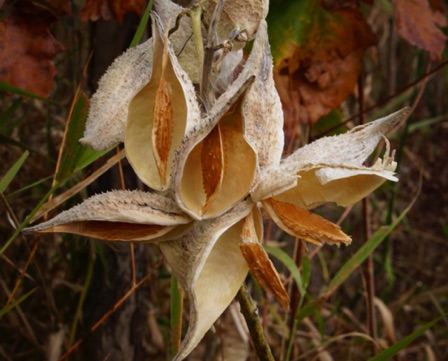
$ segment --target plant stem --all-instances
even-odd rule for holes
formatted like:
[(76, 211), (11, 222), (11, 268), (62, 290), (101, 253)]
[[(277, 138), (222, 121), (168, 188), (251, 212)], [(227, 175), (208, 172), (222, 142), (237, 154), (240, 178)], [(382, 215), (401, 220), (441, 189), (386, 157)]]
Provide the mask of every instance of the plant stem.
[(258, 315), (258, 309), (250, 295), (247, 291), (244, 283), (240, 289), (237, 296), (240, 305), (241, 311), (246, 321), (255, 349), (260, 361), (273, 361), (275, 360), (272, 354), (272, 352), (263, 332), (262, 324)]

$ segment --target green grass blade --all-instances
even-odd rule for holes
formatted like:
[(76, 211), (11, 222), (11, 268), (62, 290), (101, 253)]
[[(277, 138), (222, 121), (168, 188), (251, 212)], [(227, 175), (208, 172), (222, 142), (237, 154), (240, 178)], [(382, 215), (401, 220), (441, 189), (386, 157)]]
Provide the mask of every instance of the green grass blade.
[(356, 253), (353, 257), (345, 263), (330, 282), (328, 289), (325, 294), (326, 298), (330, 296), (367, 258), (386, 238), (403, 219), (412, 207), (415, 202), (418, 195), (411, 201), (411, 203), (400, 215), (394, 222), (388, 226), (379, 228), (374, 234)]
[(95, 151), (80, 144), (79, 139), (83, 136), (88, 112), (88, 99), (85, 94), (80, 92), (76, 98), (71, 117), (69, 122), (63, 149), (59, 166), (56, 176), (56, 181), (63, 184), (72, 174), (84, 168), (109, 151), (110, 150), (100, 151)]
[(405, 348), (413, 341), (419, 337), (430, 328), (436, 324), (440, 319), (440, 318), (428, 323), (416, 331), (409, 335), (404, 338), (385, 350), (380, 353), (374, 357), (367, 361), (385, 361), (389, 360), (399, 352)]
[(95, 245), (92, 243), (90, 243), (90, 249), (89, 262), (87, 268), (86, 278), (85, 279), (84, 284), (77, 306), (70, 330), (69, 334), (68, 343), (69, 346), (72, 346), (75, 338), (78, 323), (81, 318), (82, 314), (82, 308), (84, 304), (91, 282), (93, 276), (94, 266), (96, 260), (95, 249)]
[(11, 310), (17, 306), (35, 292), (37, 288), (34, 288), (19, 298), (15, 300), (10, 304), (0, 309), (0, 318)]
[(309, 257), (306, 255), (305, 254), (302, 258), (302, 277), (305, 290), (308, 286), (310, 281), (311, 271), (311, 263)]
[(0, 181), (0, 192), (4, 192), (8, 186), (14, 178), (26, 160), (29, 155), (29, 151), (25, 151), (22, 155), (3, 177)]
[(0, 129), (4, 128), (7, 123), (13, 116), (16, 112), (18, 108), (22, 105), (22, 101), (23, 102), (21, 98), (18, 98), (12, 103), (4, 113), (0, 115)]
[(49, 99), (25, 90), (7, 83), (0, 81), (0, 91), (2, 91), (10, 93), (14, 93), (20, 95), (25, 96), (36, 99), (48, 101)]
[(141, 20), (134, 36), (131, 42), (130, 47), (134, 47), (138, 45), (142, 37), (144, 31), (147, 25), (152, 7), (153, 7), (153, 0), (150, 0), (141, 19)]
[(0, 256), (5, 252), (20, 233), (28, 224), (34, 215), (47, 200), (52, 193), (54, 192), (57, 187), (53, 187), (53, 188), (49, 190), (45, 196), (43, 197), (39, 203), (14, 232), (12, 236), (5, 242), (0, 250)]
[(27, 151), (33, 154), (39, 155), (40, 156), (50, 163), (54, 163), (54, 160), (48, 156), (29, 146), (28, 145), (8, 136), (2, 133), (0, 133), (0, 143), (9, 144), (13, 146), (17, 147), (23, 150), (23, 151)]
[(306, 292), (302, 278), (301, 274), (298, 270), (296, 265), (292, 258), (285, 252), (281, 249), (269, 246), (264, 246), (265, 250), (270, 254), (275, 257), (287, 267), (294, 279), (297, 284), (300, 293), (303, 299)]
[(413, 123), (409, 125), (409, 133), (411, 133), (422, 128), (426, 128), (443, 121), (446, 121), (448, 118), (448, 114), (443, 114), (445, 115), (442, 115), (423, 120), (416, 122)]
[(179, 288), (177, 279), (173, 274), (171, 277), (171, 303), (170, 307), (171, 317), (170, 324), (171, 322), (171, 350), (173, 358), (177, 354), (180, 346), (182, 327), (183, 301), (183, 297), (181, 292)]

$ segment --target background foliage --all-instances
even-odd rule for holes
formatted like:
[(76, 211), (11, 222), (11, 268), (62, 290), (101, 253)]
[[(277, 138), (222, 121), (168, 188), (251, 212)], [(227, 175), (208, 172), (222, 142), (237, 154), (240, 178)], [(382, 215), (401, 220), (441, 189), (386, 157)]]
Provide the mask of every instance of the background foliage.
[[(271, 0), (268, 22), (272, 49), (275, 58), (277, 87), (284, 105), (287, 152), (323, 135), (334, 134), (410, 104), (415, 110), (405, 125), (392, 136), (392, 147), (397, 150), (399, 184), (387, 184), (365, 202), (346, 212), (336, 207), (323, 207), (318, 211), (334, 221), (340, 220), (345, 231), (354, 237), (351, 247), (340, 248), (307, 246), (267, 224), (266, 246), (290, 290), (291, 306), (287, 313), (250, 278), (247, 282), (258, 305), (267, 338), (277, 359), (344, 360), (389, 359), (394, 355), (399, 360), (442, 360), (448, 357), (447, 299), (448, 245), (448, 170), (446, 166), (448, 104), (446, 100), (448, 81), (446, 41), (447, 9), (441, 0), (312, 1)], [(170, 275), (156, 247), (141, 245), (112, 245), (64, 235), (38, 237), (20, 234), (19, 230), (28, 224), (33, 213), (43, 217), (53, 206), (70, 207), (90, 194), (114, 188), (143, 188), (125, 161), (117, 149), (104, 156), (77, 145), (83, 131), (89, 98), (109, 63), (129, 46), (147, 3), (141, 0), (33, 1), (13, 0), (0, 3), (0, 193), (2, 201), (0, 227), (0, 358), (7, 360), (57, 360), (68, 350), (73, 350), (72, 360), (166, 360), (170, 354), (170, 289)], [(233, 305), (189, 359), (194, 360), (234, 360), (257, 359), (241, 318)], [(379, 226), (391, 224), (399, 216), (404, 219), (389, 234)], [(53, 193), (51, 202), (40, 208)], [(407, 208), (416, 197), (413, 208)]]

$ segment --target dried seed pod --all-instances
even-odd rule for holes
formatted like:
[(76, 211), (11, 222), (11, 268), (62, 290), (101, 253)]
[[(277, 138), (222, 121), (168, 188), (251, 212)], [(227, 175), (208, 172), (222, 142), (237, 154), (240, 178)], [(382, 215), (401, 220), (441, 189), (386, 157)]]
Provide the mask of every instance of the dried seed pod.
[(184, 359), (196, 346), (217, 319), (228, 306), (235, 296), (247, 275), (248, 267), (240, 251), (241, 234), (245, 217), (251, 212), (253, 204), (249, 202), (241, 202), (229, 212), (216, 219), (197, 222), (187, 234), (178, 240), (160, 243), (161, 249), (178, 280), (190, 300), (189, 321), (188, 329), (179, 351), (174, 360), (179, 361)]
[[(218, 98), (210, 111), (207, 121), (200, 128), (188, 135), (188, 139), (181, 146), (174, 170), (174, 190), (176, 199), (181, 208), (197, 219), (215, 217), (224, 212), (247, 195), (258, 176), (258, 172), (271, 163), (279, 163), (283, 146), (282, 115), (279, 99), (272, 80), (272, 60), (268, 43), (266, 22), (262, 21), (251, 53), (241, 73), (225, 93)], [(257, 160), (260, 153), (261, 161)]]
[(340, 227), (318, 215), (310, 212), (308, 210), (300, 208), (290, 203), (283, 202), (270, 198), (262, 202), (273, 221), (282, 229), (291, 235), (312, 243), (319, 245), (323, 243), (334, 244), (338, 245), (343, 244), (347, 245), (351, 243), (351, 238), (341, 231)]
[(69, 233), (111, 241), (145, 241), (154, 240), (173, 231), (177, 226), (191, 224), (191, 218), (184, 214), (173, 201), (160, 195), (137, 191), (114, 191), (93, 196), (77, 206), (61, 213), (50, 221), (25, 229), (25, 232), (52, 233), (57, 232)]
[(279, 301), (284, 308), (288, 309), (290, 300), (287, 292), (273, 264), (270, 260), (266, 252), (260, 243), (263, 238), (262, 234), (263, 226), (261, 214), (258, 208), (254, 207), (252, 212), (245, 218), (241, 234), (242, 242), (240, 245), (241, 252), (247, 263), (250, 270), (261, 286), (267, 291), (271, 292)]
[(171, 169), (175, 153), (186, 133), (200, 121), (200, 114), (193, 86), (187, 75), (180, 66), (157, 15), (153, 15), (153, 24), (154, 55), (151, 81), (135, 96), (130, 104), (126, 126), (125, 141), (126, 155), (134, 170), (142, 181), (150, 187), (157, 190), (165, 190), (169, 188), (171, 179)]
[(245, 134), (248, 140), (253, 146), (257, 153), (259, 170), (263, 173), (271, 164), (279, 164), (282, 155), (284, 144), (283, 121), (283, 114), (282, 107), (278, 93), (275, 87), (273, 76), (273, 60), (271, 55), (266, 22), (261, 20), (252, 51), (250, 56), (257, 59), (257, 65), (254, 70), (256, 74), (255, 80), (249, 87), (244, 97), (242, 105), (242, 110), (245, 121)]
[(117, 58), (102, 77), (99, 83), (98, 89), (91, 99), (88, 117), (84, 137), (79, 141), (84, 145), (92, 148), (96, 150), (105, 150), (124, 140), (124, 135), (129, 103), (137, 92), (149, 81), (152, 67), (153, 48), (152, 39), (136, 47), (128, 49), (124, 54)]
[[(397, 181), (394, 172), (396, 165), (389, 153), (388, 142), (386, 152), (383, 160), (379, 159), (372, 167), (363, 166), (364, 162), (387, 132), (393, 129), (410, 112), (407, 108), (379, 120), (357, 127), (342, 135), (322, 138), (304, 147), (300, 148), (284, 160), (280, 165), (271, 167), (268, 173), (270, 179), (263, 178), (252, 191), (252, 198), (257, 201), (273, 195), (275, 199), (284, 202), (291, 203), (300, 208), (311, 209), (325, 203), (334, 202), (341, 206), (348, 206), (357, 202), (376, 189), (387, 180)], [(298, 178), (296, 184), (284, 182), (284, 178), (289, 179), (294, 176)], [(275, 181), (281, 191), (275, 190)]]
[(241, 110), (241, 101), (237, 100), (233, 109), (228, 110), (225, 115), (212, 121), (203, 128), (194, 133), (183, 145), (180, 150), (176, 169), (174, 173), (174, 188), (176, 200), (182, 209), (197, 219), (216, 217), (223, 213), (247, 195), (253, 182), (257, 167), (257, 156), (251, 145), (247, 141), (244, 134), (244, 120)]
[(199, 83), (200, 62), (198, 56), (195, 43), (192, 25), (192, 21), (189, 16), (183, 15), (178, 19), (179, 15), (187, 10), (171, 1), (172, 0), (154, 0), (154, 6), (164, 28), (168, 30), (173, 29), (178, 20), (178, 27), (170, 37), (170, 42), (182, 68), (188, 75), (190, 79), (194, 84)]
[[(268, 12), (269, 4), (269, 0), (226, 0), (224, 6), (218, 25), (218, 29), (219, 41), (223, 41), (230, 38), (238, 32), (244, 32), (248, 41), (254, 39), (261, 20), (265, 19)], [(203, 4), (206, 21), (210, 22), (215, 8), (220, 1), (221, 0), (211, 0), (207, 1), (204, 1)]]

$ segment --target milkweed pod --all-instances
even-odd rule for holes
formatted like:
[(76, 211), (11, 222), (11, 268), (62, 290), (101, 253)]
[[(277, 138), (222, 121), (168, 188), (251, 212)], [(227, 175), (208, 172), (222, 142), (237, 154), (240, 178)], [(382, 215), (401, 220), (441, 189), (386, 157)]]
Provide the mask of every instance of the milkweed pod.
[(53, 233), (58, 232), (75, 234), (83, 236), (112, 241), (150, 241), (174, 231), (179, 225), (183, 228), (191, 222), (191, 218), (184, 214), (172, 200), (156, 194), (138, 191), (114, 191), (92, 196), (82, 203), (60, 214), (47, 222), (25, 229), (24, 232)]
[(187, 75), (179, 64), (158, 16), (153, 13), (153, 30), (154, 54), (151, 81), (143, 87), (130, 103), (125, 134), (125, 143), (126, 155), (134, 170), (144, 183), (155, 190), (163, 191), (169, 189), (171, 178), (171, 171), (174, 155), (189, 127), (194, 127), (200, 119), (200, 113), (193, 86)]
[(260, 171), (264, 171), (269, 165), (280, 163), (284, 145), (283, 120), (283, 114), (282, 107), (278, 93), (275, 87), (273, 76), (273, 60), (271, 55), (267, 29), (267, 24), (265, 20), (261, 20), (251, 53), (251, 56), (256, 65), (253, 70), (256, 74), (254, 82), (250, 85), (244, 97), (242, 105), (242, 110), (245, 121), (245, 134), (247, 139), (254, 147), (258, 156), (258, 163)]
[[(218, 33), (221, 42), (238, 32), (244, 31), (248, 41), (254, 39), (260, 23), (267, 16), (269, 5), (269, 0), (225, 0), (224, 7), (218, 23)], [(203, 3), (205, 16), (209, 22), (216, 6), (221, 0), (210, 0)]]
[(324, 218), (305, 209), (298, 207), (291, 203), (283, 202), (271, 198), (263, 201), (263, 205), (274, 222), (282, 229), (293, 236), (318, 245), (325, 243), (338, 245), (343, 244), (347, 245), (351, 243), (351, 238), (344, 233), (339, 226), (325, 219)]
[(160, 243), (161, 249), (178, 280), (180, 285), (185, 291), (190, 303), (188, 331), (174, 360), (179, 361), (184, 359), (196, 346), (213, 324), (233, 300), (247, 275), (248, 267), (245, 260), (240, 251), (241, 233), (243, 229), (244, 218), (250, 214), (253, 206), (251, 202), (241, 202), (230, 211), (216, 219), (197, 222), (188, 233), (177, 241), (169, 241)]
[(241, 237), (242, 239), (240, 246), (241, 251), (253, 275), (261, 286), (267, 291), (271, 292), (279, 301), (285, 309), (288, 309), (290, 300), (287, 292), (273, 264), (270, 260), (266, 252), (261, 244), (263, 238), (262, 233), (263, 226), (262, 219), (259, 209), (255, 206), (250, 214), (244, 220)]
[(186, 9), (169, 0), (154, 0), (154, 7), (161, 20), (162, 24), (165, 29), (172, 29), (178, 21), (178, 27), (170, 37), (170, 41), (178, 60), (181, 65), (183, 70), (186, 72), (193, 83), (199, 83), (199, 65), (200, 63), (197, 52), (193, 34), (192, 21), (189, 16), (185, 16), (177, 17)]
[[(396, 181), (398, 180), (394, 174), (396, 167), (393, 157), (390, 153), (389, 144), (386, 139), (386, 151), (382, 159), (378, 159), (374, 165), (369, 167), (362, 165), (368, 156), (372, 153), (380, 140), (390, 131), (401, 122), (410, 110), (406, 108), (383, 118), (354, 128), (347, 133), (335, 136), (322, 138), (299, 149), (283, 161), (276, 170), (273, 179), (294, 176), (298, 177), (296, 184), (292, 183), (290, 189), (284, 188), (282, 192), (274, 192), (274, 198), (279, 201), (291, 203), (302, 209), (311, 209), (325, 203), (333, 202), (344, 207), (354, 204), (372, 192), (387, 180)], [(259, 189), (256, 197), (258, 201), (263, 191)]]
[(98, 89), (92, 97), (90, 101), (90, 106), (84, 136), (79, 143), (97, 150), (105, 150), (124, 140), (124, 135), (129, 103), (137, 92), (149, 81), (151, 75), (153, 51), (152, 39), (150, 39), (136, 47), (128, 49), (124, 54), (117, 58), (102, 77), (99, 83)]
[[(279, 163), (283, 146), (282, 115), (280, 102), (270, 77), (272, 73), (272, 59), (269, 48), (266, 23), (261, 21), (260, 29), (255, 40), (253, 49), (240, 75), (216, 101), (209, 113), (207, 121), (197, 130), (188, 135), (188, 139), (181, 146), (174, 170), (174, 190), (176, 199), (181, 208), (195, 218), (200, 219), (219, 216), (248, 194), (261, 169), (271, 163)], [(261, 154), (261, 162), (257, 157)]]
[(237, 100), (231, 108), (218, 121), (211, 119), (209, 124), (192, 135), (180, 149), (178, 167), (175, 172), (174, 184), (175, 196), (179, 206), (196, 219), (205, 219), (219, 216), (245, 197), (248, 193), (255, 177), (257, 166), (257, 157), (256, 153), (245, 137), (244, 128), (244, 119), (241, 109), (241, 100)]

